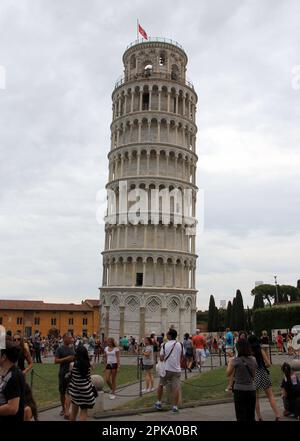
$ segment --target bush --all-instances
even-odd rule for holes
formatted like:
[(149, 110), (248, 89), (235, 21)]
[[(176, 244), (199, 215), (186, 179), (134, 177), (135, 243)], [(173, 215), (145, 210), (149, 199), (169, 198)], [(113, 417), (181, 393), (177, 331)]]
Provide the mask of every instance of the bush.
[(269, 334), (272, 329), (289, 329), (296, 325), (300, 323), (300, 304), (298, 305), (274, 306), (270, 308), (266, 307), (262, 309), (257, 309), (253, 311), (253, 327), (256, 334), (259, 336), (262, 330), (267, 330)]

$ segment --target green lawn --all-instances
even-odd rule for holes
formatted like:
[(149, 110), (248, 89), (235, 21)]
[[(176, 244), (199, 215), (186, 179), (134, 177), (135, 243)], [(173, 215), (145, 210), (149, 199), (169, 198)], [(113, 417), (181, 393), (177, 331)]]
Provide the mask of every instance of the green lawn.
[[(58, 372), (59, 368), (58, 365), (50, 364), (34, 364), (33, 387), (33, 394), (39, 408), (59, 403), (58, 380)], [(117, 378), (117, 382), (118, 386), (122, 386), (126, 384), (131, 384), (137, 382), (137, 367), (133, 365), (122, 365)], [(93, 370), (92, 374), (99, 374), (103, 377), (103, 365), (98, 365), (95, 370)], [(31, 379), (30, 372), (27, 376), (27, 380), (30, 385)]]
[[(225, 367), (222, 367), (211, 370), (202, 373), (193, 378), (188, 378), (188, 384), (182, 383), (182, 399), (183, 403), (194, 401), (202, 401), (229, 398), (233, 395), (231, 392), (224, 392), (228, 382), (225, 372)], [(151, 393), (141, 398), (136, 399), (126, 403), (117, 409), (139, 409), (148, 407), (152, 407), (156, 399), (155, 393)], [(282, 377), (279, 366), (274, 365), (270, 368), (273, 386), (273, 390), (276, 394), (279, 391)], [(166, 394), (164, 394), (164, 398), (166, 398)]]

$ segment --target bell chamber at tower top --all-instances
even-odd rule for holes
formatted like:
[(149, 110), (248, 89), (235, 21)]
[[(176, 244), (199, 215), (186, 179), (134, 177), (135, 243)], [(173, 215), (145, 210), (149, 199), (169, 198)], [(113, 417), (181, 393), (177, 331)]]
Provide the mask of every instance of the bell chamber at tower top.
[(183, 49), (178, 45), (174, 44), (175, 42), (170, 43), (166, 40), (162, 41), (158, 41), (148, 41), (134, 44), (128, 47), (123, 56), (124, 70), (124, 77), (116, 87), (129, 81), (131, 81), (153, 77), (180, 82), (192, 87), (192, 84), (186, 81), (186, 74), (187, 56)]

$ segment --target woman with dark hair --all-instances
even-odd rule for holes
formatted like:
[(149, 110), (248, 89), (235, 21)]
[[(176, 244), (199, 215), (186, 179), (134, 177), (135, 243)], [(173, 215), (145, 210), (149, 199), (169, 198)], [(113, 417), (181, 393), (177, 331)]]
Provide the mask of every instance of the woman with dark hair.
[(248, 341), (251, 347), (252, 353), (255, 358), (257, 363), (257, 367), (254, 382), (256, 390), (256, 413), (259, 421), (262, 421), (259, 399), (259, 391), (262, 390), (264, 391), (268, 399), (275, 416), (276, 421), (279, 421), (280, 417), (280, 414), (276, 404), (274, 395), (272, 389), (272, 384), (268, 368), (271, 364), (269, 359), (266, 353), (261, 349), (260, 340), (254, 335), (248, 336)]
[(238, 340), (243, 339), (247, 340), (248, 336), (247, 332), (245, 331), (240, 331), (238, 334)]
[[(19, 356), (18, 360), (17, 365), (19, 368), (23, 373), (25, 375), (32, 369), (33, 365), (33, 363), (28, 344), (26, 343), (25, 345), (24, 339), (19, 335), (21, 334), (15, 334), (13, 338), (13, 340), (16, 345), (19, 349)], [(27, 366), (25, 366), (25, 362), (27, 362)]]
[(284, 378), (281, 384), (281, 388), (283, 401), (285, 410), (284, 416), (288, 416), (292, 414), (300, 420), (300, 381), (296, 374), (288, 363), (283, 363), (281, 369), (284, 375)]
[(227, 369), (227, 376), (230, 377), (234, 376), (233, 390), (234, 396), (235, 409), (237, 421), (255, 421), (255, 415), (256, 395), (254, 381), (257, 364), (255, 359), (252, 355), (250, 346), (246, 339), (241, 339), (236, 342), (237, 357), (230, 359)]
[(156, 364), (158, 360), (159, 345), (157, 339), (156, 335), (153, 331), (150, 336), (151, 340), (151, 345), (153, 346), (153, 350), (154, 362)]
[(72, 407), (70, 418), (71, 421), (76, 421), (77, 415), (80, 407), (80, 421), (86, 421), (88, 408), (89, 409), (93, 408), (95, 404), (95, 397), (94, 390), (91, 379), (91, 367), (89, 355), (87, 349), (82, 345), (77, 347), (75, 354), (75, 360), (71, 372), (70, 382), (68, 388), (68, 393), (71, 397)]
[(35, 420), (33, 421), (38, 421), (38, 417), (37, 406), (32, 394), (32, 391), (28, 383), (25, 383), (25, 387), (24, 414), (24, 421), (30, 421)]

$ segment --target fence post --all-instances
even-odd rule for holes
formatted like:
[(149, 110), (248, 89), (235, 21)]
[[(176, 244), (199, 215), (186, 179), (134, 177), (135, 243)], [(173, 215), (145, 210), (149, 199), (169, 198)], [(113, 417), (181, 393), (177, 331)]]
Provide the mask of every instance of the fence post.
[(138, 354), (137, 356), (137, 378), (139, 381), (139, 358), (140, 358)]
[(139, 381), (140, 379), (139, 388), (140, 388), (139, 392), (140, 398), (142, 395), (142, 357), (139, 357)]
[(212, 353), (210, 354), (211, 358), (211, 371), (213, 368), (213, 357)]
[(30, 387), (32, 390), (33, 385), (33, 381), (34, 371), (33, 368), (30, 373)]
[(269, 354), (270, 362), (272, 365), (272, 351), (270, 343), (269, 345)]
[(226, 347), (225, 348), (224, 356), (225, 360), (225, 366), (227, 366), (227, 360)]
[(222, 352), (219, 351), (219, 361), (221, 367), (222, 365)]

